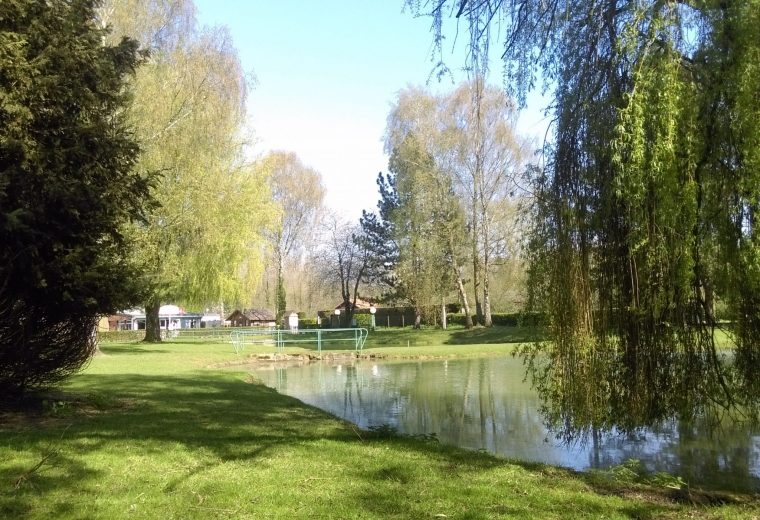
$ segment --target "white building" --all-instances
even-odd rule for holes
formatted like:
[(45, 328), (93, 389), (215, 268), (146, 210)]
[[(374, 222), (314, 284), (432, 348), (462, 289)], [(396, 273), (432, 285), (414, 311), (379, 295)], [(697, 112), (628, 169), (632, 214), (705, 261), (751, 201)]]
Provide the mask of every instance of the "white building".
[[(204, 322), (204, 314), (192, 313), (187, 312), (181, 307), (174, 305), (162, 305), (159, 310), (159, 321), (161, 330), (174, 330), (181, 329), (200, 328)], [(127, 310), (123, 313), (130, 316), (128, 327), (129, 330), (144, 330), (146, 327), (146, 315), (144, 310), (141, 309)], [(212, 322), (214, 319), (207, 319), (205, 322)]]

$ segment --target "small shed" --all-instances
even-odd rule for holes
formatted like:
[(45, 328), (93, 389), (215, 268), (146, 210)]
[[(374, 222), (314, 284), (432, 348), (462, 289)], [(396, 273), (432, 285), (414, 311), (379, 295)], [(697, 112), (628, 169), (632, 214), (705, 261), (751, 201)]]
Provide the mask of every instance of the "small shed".
[[(401, 327), (412, 325), (415, 319), (415, 310), (411, 307), (402, 307), (374, 305), (366, 300), (357, 299), (354, 309), (354, 321), (357, 315), (370, 315), (373, 306), (375, 310), (374, 316), (375, 318), (374, 322), (376, 326), (392, 327)], [(349, 326), (345, 321), (345, 305), (342, 301), (333, 311), (321, 311), (317, 314), (322, 322), (329, 323), (331, 328), (343, 326)], [(365, 323), (369, 322), (368, 318)]]
[(294, 331), (298, 330), (299, 322), (299, 317), (297, 312), (293, 311), (286, 311), (283, 315), (283, 320), (282, 324), (283, 328), (288, 329)]
[(276, 326), (276, 319), (274, 313), (265, 309), (245, 309), (241, 310), (237, 309), (231, 313), (227, 319), (233, 327), (245, 327), (249, 326), (272, 327)]

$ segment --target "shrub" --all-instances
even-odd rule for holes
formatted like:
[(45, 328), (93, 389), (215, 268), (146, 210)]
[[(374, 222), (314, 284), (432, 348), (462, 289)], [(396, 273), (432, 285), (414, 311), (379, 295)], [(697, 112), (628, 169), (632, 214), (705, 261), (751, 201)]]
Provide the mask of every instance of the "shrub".
[[(540, 326), (545, 323), (545, 314), (537, 312), (521, 312), (519, 313), (492, 313), (492, 324), (495, 326), (530, 327)], [(448, 325), (454, 325), (465, 326), (465, 314), (449, 314), (447, 317)]]
[(130, 342), (139, 341), (143, 339), (145, 335), (145, 330), (121, 330), (117, 331), (103, 331), (98, 333), (98, 342)]
[(299, 328), (306, 329), (317, 329), (321, 327), (321, 326), (317, 324), (317, 320), (310, 318), (299, 318)]
[(361, 314), (354, 314), (354, 318), (356, 323), (356, 327), (363, 328), (370, 328), (371, 324), (372, 314)]

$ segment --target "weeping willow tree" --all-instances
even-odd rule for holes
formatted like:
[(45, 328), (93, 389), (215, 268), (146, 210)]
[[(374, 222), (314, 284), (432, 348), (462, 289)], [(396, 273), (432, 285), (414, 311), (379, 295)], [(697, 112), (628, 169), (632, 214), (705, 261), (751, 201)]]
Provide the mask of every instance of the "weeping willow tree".
[(469, 28), (469, 60), (476, 72), (487, 64), (491, 27), (505, 35), (503, 57), (508, 90), (521, 101), (541, 76), (553, 93), (553, 136), (545, 147), (546, 166), (535, 176), (530, 285), (533, 301), (547, 312), (550, 341), (526, 350), (527, 360), (550, 422), (568, 437), (591, 429), (634, 428), (672, 417), (687, 419), (711, 409), (735, 411), (755, 419), (760, 387), (760, 253), (756, 220), (760, 197), (760, 0), (589, 0), (585, 2), (566, 0), (437, 1), (424, 3), (408, 1), (417, 12), (430, 11), (438, 43), (442, 41), (447, 13)]
[(157, 204), (143, 222), (129, 228), (128, 232), (138, 246), (135, 257), (142, 267), (140, 282), (145, 286), (146, 342), (161, 341), (159, 310), (162, 303), (171, 302), (199, 307), (245, 303), (249, 300), (264, 269), (265, 230), (271, 225), (274, 212), (264, 170), (257, 168), (246, 159), (245, 124), (245, 106), (248, 84), (236, 51), (225, 29), (201, 27), (196, 21), (194, 3), (190, 0), (103, 0), (99, 12), (101, 24), (112, 27), (112, 38), (134, 37), (149, 53), (131, 85), (134, 101), (127, 115), (141, 148), (137, 170), (155, 173), (158, 178), (153, 194)]

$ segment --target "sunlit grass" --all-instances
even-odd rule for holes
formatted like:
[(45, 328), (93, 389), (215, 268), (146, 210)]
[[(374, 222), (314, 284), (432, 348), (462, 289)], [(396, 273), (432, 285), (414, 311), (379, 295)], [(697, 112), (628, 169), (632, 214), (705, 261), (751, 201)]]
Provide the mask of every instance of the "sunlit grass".
[[(732, 505), (698, 507), (667, 499), (669, 491), (628, 483), (624, 484), (541, 465), (516, 463), (431, 442), (365, 431), (247, 379), (246, 373), (204, 368), (241, 359), (227, 343), (181, 342), (156, 345), (106, 345), (85, 372), (71, 380), (62, 394), (50, 396), (42, 415), (5, 414), (0, 429), (0, 518), (416, 518), (754, 518), (760, 511), (749, 496)], [(482, 343), (457, 347), (448, 345), (368, 347), (367, 351), (414, 349), (418, 352), (509, 351), (510, 345)], [(416, 333), (395, 338), (422, 338)], [(272, 348), (253, 347), (266, 354)]]

